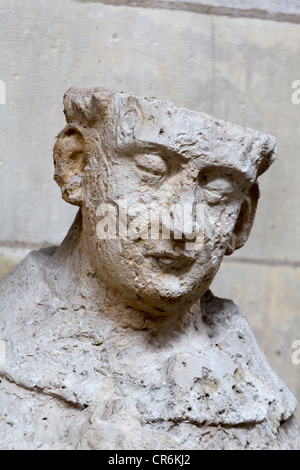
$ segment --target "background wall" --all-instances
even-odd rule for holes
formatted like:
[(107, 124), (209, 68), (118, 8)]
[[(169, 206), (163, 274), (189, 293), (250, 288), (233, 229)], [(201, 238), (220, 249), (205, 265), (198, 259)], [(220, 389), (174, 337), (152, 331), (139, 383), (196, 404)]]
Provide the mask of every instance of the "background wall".
[(246, 246), (225, 260), (211, 288), (216, 295), (232, 298), (239, 304), (254, 330), (262, 348), (281, 377), (300, 400), (300, 367), (292, 363), (292, 342), (300, 338), (300, 233), (299, 188), (300, 162), (299, 158), (300, 105), (292, 104), (292, 83), (300, 78), (300, 1), (273, 1), (173, 0), (109, 1), (59, 0), (0, 0), (0, 79), (6, 84), (6, 100), (0, 99), (0, 276), (4, 274), (33, 248), (61, 242), (77, 210), (61, 201), (59, 189), (52, 180), (52, 149), (55, 137), (64, 125), (62, 95), (71, 86), (87, 87), (97, 85), (154, 96), (273, 134), (278, 138), (279, 159), (261, 179), (261, 199), (253, 231)]

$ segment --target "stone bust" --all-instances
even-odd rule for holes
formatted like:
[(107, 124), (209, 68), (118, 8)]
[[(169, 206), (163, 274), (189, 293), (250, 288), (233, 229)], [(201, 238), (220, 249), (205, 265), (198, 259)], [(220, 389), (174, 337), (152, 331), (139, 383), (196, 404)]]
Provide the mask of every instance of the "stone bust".
[(257, 179), (276, 159), (276, 143), (274, 137), (160, 100), (100, 88), (86, 89), (71, 88), (63, 97), (67, 125), (59, 135), (54, 148), (55, 179), (61, 188), (63, 200), (80, 207), (75, 221), (61, 246), (32, 252), (0, 282), (0, 338), (6, 345), (6, 362), (0, 365), (0, 447), (7, 449), (295, 449), (299, 446), (299, 431), (294, 415), (296, 400), (272, 369), (259, 347), (244, 316), (232, 301), (214, 297), (209, 288), (224, 256), (243, 246), (250, 233), (259, 196)]

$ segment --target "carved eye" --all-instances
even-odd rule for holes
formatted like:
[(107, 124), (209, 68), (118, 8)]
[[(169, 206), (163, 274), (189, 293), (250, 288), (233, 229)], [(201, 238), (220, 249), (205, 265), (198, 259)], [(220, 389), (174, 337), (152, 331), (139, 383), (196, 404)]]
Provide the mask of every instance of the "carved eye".
[(135, 162), (138, 168), (156, 175), (162, 176), (166, 174), (168, 170), (168, 167), (165, 160), (160, 156), (155, 154), (139, 154), (135, 156)]
[(215, 168), (211, 168), (202, 170), (199, 175), (199, 183), (203, 189), (206, 201), (210, 204), (216, 204), (226, 197), (230, 197), (235, 191), (237, 185), (233, 181), (232, 175), (225, 173)]

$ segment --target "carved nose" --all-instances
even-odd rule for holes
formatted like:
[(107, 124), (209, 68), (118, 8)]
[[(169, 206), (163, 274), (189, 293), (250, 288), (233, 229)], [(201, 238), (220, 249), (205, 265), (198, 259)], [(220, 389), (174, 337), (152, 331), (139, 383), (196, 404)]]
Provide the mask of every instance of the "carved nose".
[(191, 230), (187, 231), (182, 230), (179, 228), (170, 228), (170, 232), (171, 238), (176, 244), (180, 244), (185, 245), (186, 242), (191, 242), (195, 240), (196, 236), (195, 232)]
[(195, 226), (193, 216), (193, 204), (189, 203), (184, 204), (177, 204), (171, 213), (170, 226), (170, 234), (173, 241), (180, 244), (184, 244), (188, 241), (193, 241), (195, 238), (195, 231), (194, 233)]

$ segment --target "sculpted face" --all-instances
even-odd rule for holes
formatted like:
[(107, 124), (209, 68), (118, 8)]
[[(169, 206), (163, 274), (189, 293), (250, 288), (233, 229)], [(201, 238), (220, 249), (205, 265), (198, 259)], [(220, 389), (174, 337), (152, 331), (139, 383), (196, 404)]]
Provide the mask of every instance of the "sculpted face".
[(65, 97), (66, 114), (69, 125), (59, 136), (55, 149), (56, 179), (62, 188), (63, 196), (67, 201), (81, 206), (83, 218), (83, 235), (90, 262), (102, 282), (122, 294), (127, 304), (152, 313), (164, 314), (188, 308), (205, 293), (218, 269), (223, 257), (243, 245), (250, 232), (258, 198), (257, 175), (266, 169), (274, 157), (274, 140), (266, 135), (221, 121), (204, 114), (193, 112), (166, 102), (98, 89), (85, 91), (85, 102), (82, 98), (84, 91), (72, 89)]
[[(109, 159), (107, 163), (108, 184), (104, 195), (95, 168), (91, 169), (89, 187), (98, 188), (99, 193), (83, 212), (85, 217), (86, 232), (90, 239), (90, 253), (91, 259), (103, 279), (115, 288), (123, 291), (138, 303), (156, 307), (160, 310), (170, 309), (172, 305), (189, 305), (204, 294), (220, 264), (227, 247), (240, 210), (244, 189), (227, 170), (204, 160), (200, 156), (191, 152), (188, 159), (179, 153), (170, 154), (165, 147), (154, 148), (146, 144), (134, 146), (127, 152), (120, 148), (116, 152), (116, 165)], [(175, 218), (174, 207), (183, 209), (197, 205), (200, 212), (200, 222), (204, 222), (197, 232), (198, 240), (190, 249), (191, 234), (186, 232), (180, 223), (180, 217)], [(106, 239), (100, 238), (100, 229), (110, 218), (101, 216), (107, 214), (100, 209), (104, 201), (107, 205), (107, 209), (114, 208), (117, 222), (127, 214), (128, 235), (126, 239), (114, 238), (114, 223)], [(159, 210), (167, 215), (160, 226), (159, 239), (151, 237), (151, 230), (159, 226)], [(166, 238), (162, 238), (164, 228)], [(204, 209), (204, 220), (201, 216)]]

